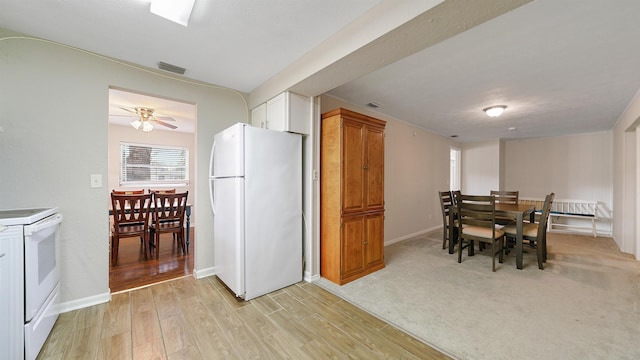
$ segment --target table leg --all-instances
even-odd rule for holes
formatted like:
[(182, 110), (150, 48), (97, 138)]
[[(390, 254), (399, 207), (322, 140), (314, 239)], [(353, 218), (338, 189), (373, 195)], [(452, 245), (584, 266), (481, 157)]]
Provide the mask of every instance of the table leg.
[(186, 250), (187, 254), (189, 252), (190, 236), (190, 223), (191, 207), (187, 206), (186, 209)]
[(517, 269), (522, 269), (523, 253), (523, 216), (520, 212), (517, 217), (517, 225), (516, 248), (516, 263)]

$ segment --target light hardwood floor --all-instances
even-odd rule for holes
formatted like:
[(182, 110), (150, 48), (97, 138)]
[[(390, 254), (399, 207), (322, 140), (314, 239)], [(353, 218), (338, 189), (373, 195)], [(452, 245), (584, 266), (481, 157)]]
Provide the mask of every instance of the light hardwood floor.
[(312, 283), (302, 282), (247, 302), (239, 301), (214, 277), (197, 280), (190, 275), (182, 278), (131, 291), (114, 294), (111, 302), (61, 314), (38, 359), (330, 359), (449, 359), (445, 355), (394, 327), (363, 311)]

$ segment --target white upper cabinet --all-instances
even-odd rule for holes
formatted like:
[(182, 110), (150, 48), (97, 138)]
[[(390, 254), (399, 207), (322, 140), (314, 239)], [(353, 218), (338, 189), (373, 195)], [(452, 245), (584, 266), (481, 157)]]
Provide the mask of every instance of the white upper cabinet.
[(267, 126), (267, 105), (268, 104), (264, 103), (251, 110), (251, 125), (255, 127), (264, 128), (268, 127)]
[(271, 129), (273, 130), (291, 132), (307, 135), (309, 134), (311, 118), (311, 98), (286, 91), (255, 108), (251, 112), (251, 123), (253, 126)]

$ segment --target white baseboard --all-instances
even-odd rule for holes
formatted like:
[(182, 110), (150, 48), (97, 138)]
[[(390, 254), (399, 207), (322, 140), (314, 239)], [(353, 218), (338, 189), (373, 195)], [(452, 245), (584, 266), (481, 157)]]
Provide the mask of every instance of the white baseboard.
[(110, 292), (84, 298), (61, 303), (58, 306), (59, 313), (64, 313), (88, 307), (108, 302), (111, 300), (111, 296)]
[(443, 227), (442, 225), (441, 225), (433, 227), (409, 234), (390, 240), (384, 242), (384, 246), (386, 246), (405, 240), (412, 238), (416, 236), (422, 235), (429, 232), (434, 231)]
[(211, 276), (216, 274), (216, 272), (215, 267), (209, 267), (211, 268), (207, 268), (199, 270), (194, 269), (193, 274), (193, 275), (196, 279), (200, 279)]
[(313, 275), (309, 274), (311, 273), (305, 271), (304, 275), (303, 280), (307, 282), (313, 282), (318, 280), (319, 278), (320, 280), (320, 276), (319, 274)]

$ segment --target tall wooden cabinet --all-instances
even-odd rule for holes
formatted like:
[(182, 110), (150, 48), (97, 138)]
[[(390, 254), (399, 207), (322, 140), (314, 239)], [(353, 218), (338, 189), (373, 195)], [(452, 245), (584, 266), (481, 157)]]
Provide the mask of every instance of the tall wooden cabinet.
[(321, 236), (320, 244), (321, 256), (321, 276), (331, 281), (341, 285), (378, 270), (384, 268), (384, 130), (387, 122), (344, 109), (337, 109), (322, 115), (321, 146)]

